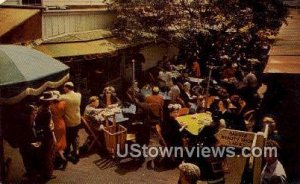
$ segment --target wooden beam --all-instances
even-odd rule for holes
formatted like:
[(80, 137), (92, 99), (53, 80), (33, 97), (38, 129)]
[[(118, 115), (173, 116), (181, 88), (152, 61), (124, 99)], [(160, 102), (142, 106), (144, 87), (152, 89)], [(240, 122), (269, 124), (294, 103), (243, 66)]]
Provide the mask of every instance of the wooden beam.
[[(255, 159), (254, 157), (254, 162), (253, 179), (253, 184), (260, 184), (261, 175), (262, 169), (262, 165), (263, 157), (256, 157)], [(258, 147), (262, 149), (263, 150), (264, 150), (266, 138), (265, 139), (265, 134), (262, 132), (258, 132), (257, 135), (256, 146), (254, 147), (258, 148)]]

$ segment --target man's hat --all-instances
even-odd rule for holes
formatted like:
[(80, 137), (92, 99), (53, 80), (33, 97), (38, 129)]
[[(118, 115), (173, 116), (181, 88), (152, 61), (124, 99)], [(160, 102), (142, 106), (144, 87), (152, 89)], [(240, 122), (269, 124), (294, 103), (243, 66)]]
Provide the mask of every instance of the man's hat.
[(57, 95), (50, 91), (46, 92), (44, 92), (42, 96), (41, 95), (40, 100), (45, 101), (49, 101), (58, 100), (59, 96), (60, 95)]
[(65, 87), (69, 87), (74, 88), (74, 84), (71, 82), (66, 82), (64, 85)]

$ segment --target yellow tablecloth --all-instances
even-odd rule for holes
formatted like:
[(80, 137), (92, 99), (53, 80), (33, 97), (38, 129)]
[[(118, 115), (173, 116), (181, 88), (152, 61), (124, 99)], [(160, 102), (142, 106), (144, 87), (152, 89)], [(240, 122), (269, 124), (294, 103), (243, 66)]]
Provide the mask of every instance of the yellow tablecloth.
[(201, 130), (205, 125), (209, 125), (212, 121), (212, 118), (210, 113), (199, 113), (197, 114), (181, 116), (176, 119), (179, 123), (186, 123), (187, 127), (185, 129), (189, 132), (194, 135), (198, 135)]

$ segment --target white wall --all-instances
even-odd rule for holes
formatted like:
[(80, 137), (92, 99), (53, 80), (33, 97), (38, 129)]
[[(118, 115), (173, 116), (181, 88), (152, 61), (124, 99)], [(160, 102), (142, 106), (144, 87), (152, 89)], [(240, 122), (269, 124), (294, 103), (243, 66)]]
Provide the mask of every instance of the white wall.
[(103, 0), (43, 0), (43, 5), (46, 6), (55, 6), (72, 5), (101, 5), (103, 4)]
[[(42, 4), (45, 6), (58, 6), (75, 5), (104, 5), (103, 0), (42, 0)], [(17, 5), (21, 4), (22, 0), (5, 0), (7, 1), (2, 4), (6, 5)]]
[(43, 34), (42, 39), (46, 39), (57, 36), (63, 34), (77, 32), (93, 30), (98, 29), (108, 29), (110, 28), (115, 17), (115, 15), (107, 11), (97, 10), (81, 11), (79, 10), (75, 11), (71, 11), (64, 10), (57, 12), (43, 12), (43, 19), (42, 28)]

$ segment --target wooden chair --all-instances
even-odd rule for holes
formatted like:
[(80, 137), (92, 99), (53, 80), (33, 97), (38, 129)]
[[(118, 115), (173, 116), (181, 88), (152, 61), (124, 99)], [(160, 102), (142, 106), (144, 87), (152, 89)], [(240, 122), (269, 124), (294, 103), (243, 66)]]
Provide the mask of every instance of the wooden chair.
[(93, 130), (85, 117), (81, 117), (81, 120), (83, 124), (85, 129), (90, 136), (92, 137), (92, 141), (88, 148), (88, 151), (90, 151), (92, 147), (96, 144), (98, 148), (102, 148), (102, 145), (100, 141), (99, 142), (100, 134), (100, 133), (97, 129), (97, 133), (95, 130)]

